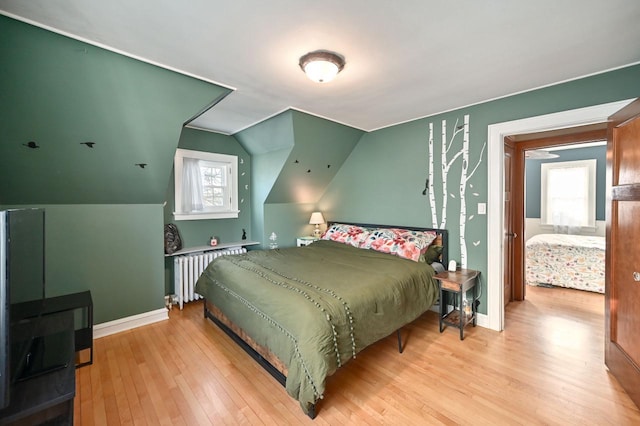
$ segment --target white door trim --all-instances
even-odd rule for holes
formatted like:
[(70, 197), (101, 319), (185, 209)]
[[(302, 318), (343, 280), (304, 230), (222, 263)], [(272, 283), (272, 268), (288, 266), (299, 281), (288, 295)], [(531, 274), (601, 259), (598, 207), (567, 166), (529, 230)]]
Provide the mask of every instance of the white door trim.
[(487, 281), (487, 327), (501, 332), (504, 328), (503, 277), (503, 220), (504, 216), (503, 201), (504, 187), (503, 164), (503, 142), (505, 136), (574, 127), (608, 121), (608, 117), (634, 100), (626, 100), (517, 120), (493, 124), (488, 126), (488, 215), (487, 253), (494, 253), (488, 256)]

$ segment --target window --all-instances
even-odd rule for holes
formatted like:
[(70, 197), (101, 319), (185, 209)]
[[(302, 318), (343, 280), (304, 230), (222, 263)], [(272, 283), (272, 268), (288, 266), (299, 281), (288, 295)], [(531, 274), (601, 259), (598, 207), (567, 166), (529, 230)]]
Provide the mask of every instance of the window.
[(578, 161), (545, 163), (541, 164), (541, 224), (555, 226), (578, 227), (595, 227), (595, 199), (596, 159)]
[(175, 180), (175, 209), (174, 216), (176, 220), (188, 220), (230, 218), (237, 218), (239, 213), (237, 199), (237, 167), (238, 161), (236, 156), (187, 150), (183, 149), (177, 149), (174, 162)]

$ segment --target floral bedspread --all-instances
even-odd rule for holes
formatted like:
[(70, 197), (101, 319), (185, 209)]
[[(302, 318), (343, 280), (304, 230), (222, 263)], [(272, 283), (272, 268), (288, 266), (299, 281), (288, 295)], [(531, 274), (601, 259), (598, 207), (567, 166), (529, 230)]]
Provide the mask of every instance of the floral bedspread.
[(605, 271), (605, 237), (600, 237), (559, 234), (540, 234), (529, 239), (526, 243), (526, 282), (530, 285), (550, 285), (573, 288), (601, 293), (604, 293)]

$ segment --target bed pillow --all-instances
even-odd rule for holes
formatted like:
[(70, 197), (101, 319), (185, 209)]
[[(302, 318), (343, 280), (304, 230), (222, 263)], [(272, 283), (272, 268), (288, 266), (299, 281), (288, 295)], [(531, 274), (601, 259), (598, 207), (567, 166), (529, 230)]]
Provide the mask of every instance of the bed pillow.
[(392, 254), (418, 262), (436, 237), (436, 233), (431, 231), (419, 231), (394, 228), (380, 228), (370, 232), (366, 240), (361, 244), (360, 248), (371, 249), (381, 252)]
[(434, 243), (429, 246), (425, 252), (420, 258), (420, 261), (429, 264), (440, 261), (440, 257), (443, 249), (443, 247)]
[(353, 225), (341, 224), (334, 224), (325, 231), (321, 237), (324, 240), (329, 240), (351, 245), (355, 247), (360, 247), (363, 241), (365, 241), (369, 235), (369, 229), (362, 227)]

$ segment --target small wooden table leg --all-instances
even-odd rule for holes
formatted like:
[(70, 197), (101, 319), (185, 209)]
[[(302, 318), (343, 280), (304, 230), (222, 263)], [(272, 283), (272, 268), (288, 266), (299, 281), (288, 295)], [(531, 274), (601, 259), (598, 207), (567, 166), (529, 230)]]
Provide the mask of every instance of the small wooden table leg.
[(464, 294), (461, 290), (458, 294), (458, 308), (459, 312), (460, 334), (460, 340), (463, 340), (464, 338), (463, 334), (465, 319), (463, 308), (463, 300)]

